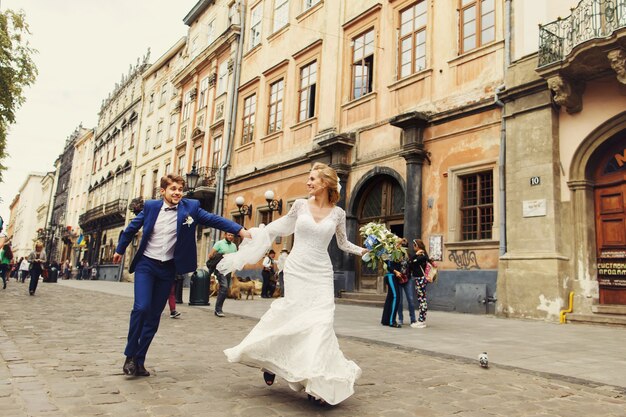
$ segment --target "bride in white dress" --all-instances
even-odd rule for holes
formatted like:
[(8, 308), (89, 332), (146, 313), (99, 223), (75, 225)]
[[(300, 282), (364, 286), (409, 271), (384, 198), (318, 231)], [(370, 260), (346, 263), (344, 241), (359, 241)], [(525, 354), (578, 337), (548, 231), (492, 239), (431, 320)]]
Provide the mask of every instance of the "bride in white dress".
[(245, 239), (236, 253), (226, 255), (217, 267), (223, 274), (243, 268), (245, 264), (257, 262), (269, 248), (277, 236), (286, 236), (294, 233), (294, 244), (284, 266), (285, 297), (275, 300), (257, 324), (238, 346), (223, 351), (230, 362), (237, 362), (262, 369), (267, 384), (272, 385), (275, 374), (286, 380), (292, 389), (298, 391), (303, 390), (321, 403), (337, 404), (354, 394), (354, 382), (361, 374), (361, 369), (352, 361), (346, 359), (340, 350), (333, 326), (335, 305), (334, 300), (333, 270), (327, 247), (335, 234), (340, 249), (359, 256), (368, 251), (347, 241), (345, 227), (346, 216), (344, 210), (334, 205), (339, 200), (338, 179), (336, 172), (325, 164), (315, 163), (306, 182), (310, 198), (295, 201), (288, 214), (264, 227), (251, 229), (252, 240)]

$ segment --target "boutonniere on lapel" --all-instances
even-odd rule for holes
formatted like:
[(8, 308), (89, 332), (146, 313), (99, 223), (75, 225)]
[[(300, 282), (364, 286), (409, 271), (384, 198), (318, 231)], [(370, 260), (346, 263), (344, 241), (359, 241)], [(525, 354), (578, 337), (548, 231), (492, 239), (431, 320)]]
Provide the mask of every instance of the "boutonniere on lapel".
[(186, 226), (190, 227), (194, 221), (192, 217), (189, 215), (188, 215), (183, 223), (183, 225), (188, 225)]

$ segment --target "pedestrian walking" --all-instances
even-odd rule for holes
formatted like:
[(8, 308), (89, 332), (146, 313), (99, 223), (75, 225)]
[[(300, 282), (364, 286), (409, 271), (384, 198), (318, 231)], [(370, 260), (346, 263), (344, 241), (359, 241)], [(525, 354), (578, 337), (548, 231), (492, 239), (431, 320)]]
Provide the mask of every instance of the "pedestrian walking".
[(130, 265), (129, 272), (134, 274), (134, 303), (130, 318), (127, 343), (124, 353), (126, 357), (122, 371), (127, 375), (150, 376), (144, 365), (147, 352), (159, 325), (160, 317), (169, 296), (176, 274), (183, 274), (195, 271), (197, 267), (196, 250), (196, 224), (200, 224), (238, 234), (243, 237), (250, 237), (249, 233), (236, 223), (203, 210), (199, 201), (183, 198), (184, 179), (180, 175), (169, 174), (161, 178), (160, 189), (162, 200), (146, 200), (142, 211), (135, 217), (121, 234), (113, 259), (113, 263), (119, 263), (128, 246), (138, 231), (143, 228), (142, 238), (136, 254)]
[[(415, 310), (415, 280), (410, 277), (410, 272), (408, 269), (408, 263), (409, 259), (408, 255), (400, 260), (400, 265), (401, 267), (400, 272), (402, 277), (399, 282), (399, 286), (400, 292), (398, 310), (398, 324), (403, 325), (404, 323), (403, 306), (405, 297), (407, 301), (411, 327), (416, 327), (413, 325), (417, 322)], [(407, 240), (403, 238), (401, 242), (402, 247), (408, 248), (408, 244)]]
[(43, 243), (39, 239), (35, 244), (35, 248), (30, 254), (28, 258), (29, 264), (30, 281), (29, 288), (29, 295), (34, 296), (38, 285), (39, 279), (44, 269), (44, 266), (47, 260), (45, 252), (43, 248)]
[(71, 273), (71, 269), (69, 260), (66, 260), (63, 264), (63, 279), (68, 280), (70, 279)]
[(284, 275), (283, 271), (284, 269), (285, 263), (290, 252), (285, 248), (283, 248), (280, 253), (277, 261), (278, 277), (278, 283), (280, 290), (280, 296), (284, 298)]
[[(219, 288), (216, 301), (214, 314), (219, 317), (224, 317), (223, 309), (223, 305), (226, 298), (231, 284), (231, 273), (225, 274), (220, 273), (219, 271), (214, 269), (214, 272), (219, 285)], [(211, 259), (217, 256), (220, 258), (224, 255), (230, 253), (234, 253), (237, 251), (237, 247), (234, 242), (235, 234), (226, 232), (223, 239), (215, 243), (208, 255), (209, 259)], [(213, 273), (209, 270), (209, 274)]]
[(178, 280), (179, 279), (175, 279), (171, 287), (170, 293), (168, 297), (168, 303), (170, 311), (170, 318), (175, 319), (180, 317), (181, 313), (176, 310), (176, 284)]
[(13, 255), (10, 242), (6, 242), (0, 251), (0, 275), (2, 279), (3, 283), (3, 289), (6, 289), (7, 283), (9, 279), (10, 273), (10, 265), (13, 259)]
[(27, 276), (29, 275), (30, 265), (28, 258), (22, 258), (22, 260), (19, 265), (18, 270), (19, 268), (19, 276), (21, 283), (24, 283)]

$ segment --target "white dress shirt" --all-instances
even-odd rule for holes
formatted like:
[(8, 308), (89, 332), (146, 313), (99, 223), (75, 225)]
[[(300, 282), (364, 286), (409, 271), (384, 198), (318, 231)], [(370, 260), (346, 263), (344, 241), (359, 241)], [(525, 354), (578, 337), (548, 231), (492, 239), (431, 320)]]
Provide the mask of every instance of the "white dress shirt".
[(154, 226), (153, 231), (147, 243), (144, 255), (149, 258), (161, 261), (167, 261), (174, 258), (174, 251), (177, 238), (177, 210), (164, 210), (168, 207), (164, 201)]

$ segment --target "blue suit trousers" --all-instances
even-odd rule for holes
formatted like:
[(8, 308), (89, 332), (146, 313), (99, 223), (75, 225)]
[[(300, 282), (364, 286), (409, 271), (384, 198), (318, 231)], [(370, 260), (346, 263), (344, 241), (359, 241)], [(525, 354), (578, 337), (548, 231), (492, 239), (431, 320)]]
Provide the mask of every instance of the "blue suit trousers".
[(169, 296), (175, 276), (175, 265), (173, 260), (164, 262), (141, 256), (136, 266), (134, 285), (134, 302), (133, 309), (130, 315), (130, 322), (126, 347), (124, 352), (126, 356), (134, 357), (137, 364), (144, 364), (148, 349), (158, 329), (162, 312)]

